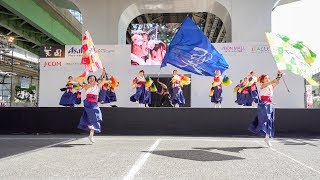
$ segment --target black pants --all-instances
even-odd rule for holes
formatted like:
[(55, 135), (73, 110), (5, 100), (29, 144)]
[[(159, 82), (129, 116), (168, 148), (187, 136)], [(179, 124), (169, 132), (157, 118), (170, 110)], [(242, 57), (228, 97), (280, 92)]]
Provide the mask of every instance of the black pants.
[(164, 94), (166, 95), (162, 95), (162, 97), (160, 101), (160, 106), (163, 107), (173, 107), (172, 103), (171, 102), (170, 95), (168, 94)]

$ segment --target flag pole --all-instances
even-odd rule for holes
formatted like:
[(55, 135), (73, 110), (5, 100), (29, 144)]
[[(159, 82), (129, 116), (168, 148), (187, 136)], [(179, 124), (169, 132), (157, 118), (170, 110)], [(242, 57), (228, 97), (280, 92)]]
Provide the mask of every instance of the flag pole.
[(288, 92), (290, 93), (290, 90), (289, 90), (285, 80), (283, 76), (282, 79)]
[(160, 71), (161, 73), (161, 67), (160, 69), (157, 76), (157, 81), (159, 81)]

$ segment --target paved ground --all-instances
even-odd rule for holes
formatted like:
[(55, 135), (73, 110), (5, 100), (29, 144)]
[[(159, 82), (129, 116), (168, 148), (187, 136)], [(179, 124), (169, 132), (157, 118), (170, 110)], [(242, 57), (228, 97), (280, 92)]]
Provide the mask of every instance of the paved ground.
[(15, 136), (2, 136), (0, 138), (0, 179), (101, 179), (238, 179), (316, 179), (320, 179), (320, 138), (278, 138), (272, 141), (273, 147), (267, 149), (262, 139), (239, 137), (148, 137), (103, 136), (96, 137), (96, 143), (91, 145), (86, 137), (65, 135)]

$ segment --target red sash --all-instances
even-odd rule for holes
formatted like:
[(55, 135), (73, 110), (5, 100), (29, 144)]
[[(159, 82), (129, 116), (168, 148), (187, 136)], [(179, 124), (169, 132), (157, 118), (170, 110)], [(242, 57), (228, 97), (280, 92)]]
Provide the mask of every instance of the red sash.
[(108, 89), (108, 85), (106, 84), (105, 83), (102, 87), (103, 90), (107, 90)]
[(97, 103), (98, 101), (98, 96), (93, 94), (87, 94), (86, 99), (88, 100), (86, 101)]
[(81, 98), (81, 92), (77, 92), (77, 98)]
[(271, 96), (261, 96), (261, 101), (267, 103), (272, 103)]
[(246, 89), (243, 89), (242, 93), (244, 94), (248, 94), (249, 93), (248, 88), (244, 88)]
[(251, 87), (252, 92), (253, 91), (256, 91), (257, 89), (255, 82)]
[(144, 81), (138, 81), (137, 84), (137, 88), (140, 88), (141, 86), (146, 84), (146, 82)]

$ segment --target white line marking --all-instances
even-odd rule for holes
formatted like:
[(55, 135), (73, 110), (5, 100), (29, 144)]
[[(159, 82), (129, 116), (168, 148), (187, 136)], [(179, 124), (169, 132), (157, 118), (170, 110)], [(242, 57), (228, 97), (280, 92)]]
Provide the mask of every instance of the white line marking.
[[(283, 153), (271, 147), (268, 148), (275, 152), (286, 157), (295, 162), (315, 172), (319, 174), (320, 174), (320, 171), (317, 170), (297, 160), (291, 157), (290, 156)], [(265, 146), (265, 145), (259, 142), (255, 142), (260, 145)]]
[(167, 139), (162, 139), (160, 140), (176, 141), (186, 140), (187, 141), (206, 141), (221, 142), (255, 142), (258, 140), (239, 140), (231, 139), (227, 140), (221, 139), (202, 139), (192, 138), (176, 139), (169, 138)]
[[(240, 138), (238, 140), (236, 136), (235, 139), (227, 138), (229, 139), (217, 139), (201, 138), (186, 138), (182, 137), (172, 138), (161, 137), (161, 141), (165, 141), (163, 140), (170, 141), (202, 141), (225, 142), (260, 142), (261, 140), (257, 138)], [(158, 138), (149, 138), (131, 137), (133, 138), (127, 137), (109, 137), (99, 136), (95, 136), (95, 139), (99, 139), (116, 140), (121, 140), (126, 141), (124, 140), (133, 141), (139, 140), (138, 141), (156, 140)], [(278, 143), (282, 143), (282, 141), (278, 140), (274, 140), (271, 142)]]
[[(256, 138), (246, 138), (240, 137), (237, 139), (238, 137), (225, 137), (228, 139), (208, 139), (211, 137), (200, 137), (196, 138), (180, 137), (173, 138), (169, 137), (161, 137), (160, 136), (161, 140), (174, 141), (204, 141), (223, 142), (258, 142), (262, 141)], [(0, 140), (29, 140), (27, 139), (34, 140), (38, 140), (57, 139), (67, 139), (74, 138), (81, 139), (85, 137), (83, 136), (76, 137), (72, 136), (70, 137), (21, 137), (0, 137)], [(112, 140), (121, 140), (126, 141), (124, 140), (133, 141), (137, 141), (156, 140), (159, 138), (155, 138), (151, 137), (149, 138), (137, 137), (124, 137), (118, 136), (120, 137), (110, 136), (95, 136), (95, 139)], [(282, 141), (278, 140), (274, 140), (271, 142), (278, 143), (282, 143)], [(213, 137), (216, 138), (218, 137)], [(234, 139), (231, 138), (236, 138)], [(320, 138), (319, 141), (320, 143)]]
[(76, 140), (78, 139), (72, 138), (74, 139), (70, 139), (60, 142), (46, 146), (32, 150), (31, 150), (24, 152), (13, 155), (11, 155), (7, 157), (1, 158), (0, 161), (1, 163), (1, 161), (17, 157), (27, 154), (35, 152), (51, 147), (61, 144), (62, 144)]
[(124, 180), (132, 180), (142, 167), (147, 160), (151, 154), (152, 150), (153, 152), (159, 144), (161, 140), (162, 139), (157, 139), (154, 143), (149, 149), (148, 152), (140, 156), (141, 157), (137, 160), (128, 173), (123, 179)]
[(10, 138), (12, 137), (5, 138), (1, 138), (0, 136), (0, 140), (29, 140), (27, 139), (34, 140), (52, 140), (52, 139), (54, 140), (71, 139), (67, 137), (65, 138), (50, 138), (52, 137), (47, 138), (43, 137), (43, 138), (38, 137), (40, 138), (32, 138), (24, 137), (26, 138), (20, 137), (22, 138), (18, 137), (14, 137)]
[[(257, 140), (247, 140), (225, 139), (213, 139), (195, 138), (161, 138), (161, 140), (170, 141), (202, 141), (221, 142), (257, 142)], [(99, 139), (113, 141), (147, 141), (156, 140), (158, 139), (148, 138), (127, 138), (109, 137), (95, 136), (95, 139)], [(61, 138), (47, 137), (49, 138), (43, 137), (36, 138), (20, 137), (15, 137), (1, 138), (0, 136), (0, 140), (58, 140), (71, 139), (69, 138)], [(79, 139), (82, 139), (84, 137), (79, 137)]]
[[(259, 140), (237, 140), (231, 139), (227, 140), (219, 139), (206, 139), (188, 138), (181, 138), (183, 139), (177, 138), (178, 139), (170, 138), (161, 138), (161, 141), (206, 141), (223, 142), (255, 142)], [(140, 141), (155, 140), (157, 139), (141, 138), (136, 138), (138, 139), (132, 138), (115, 138), (99, 137), (95, 137), (95, 139), (99, 139), (116, 140), (120, 140), (127, 141), (125, 140), (132, 141)], [(272, 141), (275, 142), (277, 141)]]

